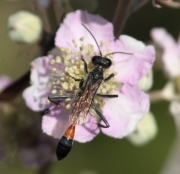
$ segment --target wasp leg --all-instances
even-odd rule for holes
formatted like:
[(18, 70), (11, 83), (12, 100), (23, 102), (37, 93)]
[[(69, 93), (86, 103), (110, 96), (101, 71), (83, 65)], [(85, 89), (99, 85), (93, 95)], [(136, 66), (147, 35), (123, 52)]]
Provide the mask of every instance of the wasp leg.
[(66, 74), (76, 81), (82, 81), (84, 79), (77, 79), (67, 73)]
[(112, 78), (113, 76), (114, 78), (114, 74), (111, 74), (106, 78), (103, 80), (106, 82)]
[(55, 103), (55, 107), (54, 107), (50, 109), (49, 108), (44, 110), (44, 114), (47, 114), (57, 106), (59, 105), (61, 101), (60, 100), (56, 101), (51, 99), (48, 97), (49, 101), (53, 103), (54, 105)]
[[(77, 93), (77, 94), (66, 95), (54, 96), (48, 96), (48, 100), (57, 106), (59, 105), (61, 101), (56, 99), (60, 99), (73, 98), (74, 98), (78, 97), (80, 94), (81, 93)], [(50, 111), (51, 110), (47, 109), (43, 112), (46, 114), (50, 112)]]
[(82, 55), (81, 58), (81, 59), (84, 63), (84, 71), (87, 75), (88, 74), (88, 70), (86, 61), (84, 59)]
[(48, 98), (50, 101), (54, 101), (54, 99), (62, 99), (71, 98), (75, 98), (79, 96), (81, 94), (79, 93), (75, 94), (67, 95), (53, 96), (48, 96)]
[(117, 98), (119, 96), (117, 95), (106, 95), (100, 94), (96, 94), (97, 96), (107, 98)]
[(66, 74), (76, 81), (80, 81), (79, 86), (79, 87), (82, 91), (84, 89), (83, 86), (84, 80), (82, 79), (77, 79), (73, 77), (67, 73)]
[(104, 116), (102, 114), (96, 107), (92, 101), (92, 106), (95, 111), (99, 116), (101, 119), (101, 121), (102, 119), (105, 124), (105, 126), (101, 124), (98, 123), (98, 126), (101, 127), (105, 128), (109, 128), (110, 126), (108, 122)]
[(49, 97), (48, 95), (48, 100), (54, 104), (57, 105), (59, 105), (60, 101), (59, 100), (57, 101), (54, 100), (49, 98)]

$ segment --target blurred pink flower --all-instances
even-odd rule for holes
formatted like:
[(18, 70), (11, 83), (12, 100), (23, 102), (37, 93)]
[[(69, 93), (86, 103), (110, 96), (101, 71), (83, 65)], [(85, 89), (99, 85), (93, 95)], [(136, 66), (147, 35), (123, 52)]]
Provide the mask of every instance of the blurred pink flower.
[(4, 75), (0, 75), (0, 92), (10, 85), (12, 81), (9, 77)]
[(31, 78), (31, 85), (22, 93), (28, 107), (35, 111), (42, 111), (50, 107), (50, 112), (49, 112), (43, 116), (42, 124), (42, 128), (44, 132), (56, 138), (61, 138), (70, 123), (69, 118), (73, 104), (72, 100), (61, 101), (61, 103), (57, 106), (51, 103), (47, 99), (48, 96), (56, 95), (56, 96), (67, 93), (73, 94), (79, 92), (79, 82), (75, 82), (72, 78), (68, 76), (65, 72), (76, 78), (85, 78), (84, 66), (80, 56), (83, 56), (88, 65), (88, 70), (90, 71), (94, 68), (91, 62), (91, 58), (95, 55), (100, 55), (96, 44), (90, 33), (80, 24), (82, 23), (92, 32), (98, 43), (104, 56), (105, 55), (112, 52), (117, 52), (133, 53), (133, 55), (118, 54), (110, 55), (113, 64), (110, 69), (104, 70), (105, 77), (112, 73), (116, 74), (114, 78), (105, 83), (101, 84), (98, 93), (107, 94), (118, 94), (118, 98), (110, 99), (103, 99), (99, 97), (94, 98), (95, 103), (106, 118), (110, 125), (110, 128), (99, 128), (96, 123), (100, 121), (99, 118), (91, 108), (87, 117), (86, 122), (81, 125), (76, 126), (75, 140), (81, 142), (86, 142), (91, 140), (101, 131), (110, 136), (117, 138), (121, 138), (127, 135), (133, 131), (140, 120), (145, 116), (149, 109), (149, 96), (140, 90), (138, 86), (138, 82), (148, 71), (152, 67), (155, 57), (155, 52), (153, 46), (145, 46), (145, 44), (129, 36), (121, 35), (116, 41), (113, 34), (113, 25), (98, 15), (92, 15), (80, 10), (68, 14), (56, 33), (55, 44), (58, 48), (58, 52), (53, 52), (47, 56), (38, 58), (31, 63), (32, 67)]
[[(12, 80), (8, 77), (4, 75), (0, 75), (0, 94), (1, 92), (1, 91), (5, 89), (9, 84), (10, 86), (11, 81)], [(4, 154), (2, 146), (2, 142), (0, 140), (0, 163), (4, 158)]]
[[(172, 8), (180, 8), (180, 2), (177, 0), (152, 0), (152, 2), (153, 6), (157, 8), (161, 8), (161, 5), (165, 5), (166, 6)], [(160, 5), (158, 4), (159, 2), (160, 4)]]
[(39, 8), (40, 8), (44, 9), (48, 7), (51, 2), (51, 0), (34, 0), (32, 1), (36, 1), (35, 2)]
[(21, 159), (25, 165), (33, 167), (39, 167), (44, 165), (54, 160), (55, 160), (55, 154), (57, 141), (51, 137), (43, 133), (40, 133), (38, 137), (32, 142), (22, 146), (20, 150), (20, 154), (19, 154)]
[(177, 43), (174, 38), (163, 28), (153, 28), (151, 32), (151, 36), (154, 42), (160, 46), (163, 50), (163, 53), (161, 59), (163, 66), (164, 67), (162, 67), (169, 78), (174, 78), (180, 75), (180, 39), (179, 37)]
[[(35, 114), (25, 106), (24, 101), (21, 97), (17, 97), (15, 101), (11, 101), (10, 103), (2, 102), (0, 104), (0, 162), (7, 161), (17, 149), (20, 153), (18, 154), (25, 165), (33, 167), (39, 167), (50, 162), (55, 159), (55, 154), (54, 154), (56, 147), (57, 142), (54, 138), (44, 134), (40, 128), (41, 124), (41, 121), (39, 113)], [(0, 92), (10, 85), (12, 81), (9, 77), (4, 75), (0, 75)], [(32, 118), (32, 114), (34, 114)]]
[(172, 115), (176, 118), (180, 112), (180, 96), (179, 98), (180, 90), (180, 36), (177, 41), (163, 28), (153, 28), (151, 32), (151, 36), (153, 40), (159, 47), (163, 49), (163, 51), (162, 55), (159, 60), (161, 60), (163, 65), (162, 67), (166, 74), (169, 78), (169, 80), (162, 90), (159, 92), (159, 96), (163, 99), (167, 100), (171, 102), (170, 105), (169, 110)]

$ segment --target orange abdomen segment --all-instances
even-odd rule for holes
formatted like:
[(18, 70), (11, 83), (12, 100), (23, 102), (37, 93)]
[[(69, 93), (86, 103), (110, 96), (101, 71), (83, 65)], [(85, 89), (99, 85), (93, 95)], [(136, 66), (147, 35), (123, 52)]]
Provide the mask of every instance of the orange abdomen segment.
[(75, 126), (74, 125), (70, 125), (69, 127), (64, 134), (65, 137), (72, 140), (74, 139), (75, 130)]

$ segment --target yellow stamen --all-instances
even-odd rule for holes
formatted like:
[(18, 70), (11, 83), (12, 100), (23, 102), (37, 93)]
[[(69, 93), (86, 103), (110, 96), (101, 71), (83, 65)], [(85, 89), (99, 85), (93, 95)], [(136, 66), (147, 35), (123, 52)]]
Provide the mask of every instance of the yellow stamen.
[[(75, 81), (73, 78), (86, 80), (87, 76), (84, 71), (84, 64), (80, 57), (84, 58), (87, 64), (89, 72), (93, 70), (94, 66), (91, 61), (92, 56), (96, 55), (100, 55), (96, 44), (94, 42), (94, 45), (90, 44), (85, 44), (83, 43), (84, 39), (84, 37), (82, 37), (78, 39), (80, 40), (73, 39), (72, 41), (74, 48), (70, 49), (66, 47), (62, 47), (60, 48), (61, 52), (61, 55), (58, 55), (54, 57), (56, 58), (50, 60), (50, 65), (52, 66), (51, 71), (51, 77), (50, 75), (51, 82), (48, 83), (48, 85), (51, 89), (51, 93), (53, 94), (60, 95), (69, 93), (74, 94), (78, 93), (80, 91), (79, 86), (79, 81)], [(113, 78), (107, 82), (103, 82), (100, 86), (97, 92), (97, 93), (104, 94), (110, 94), (114, 91), (118, 90), (121, 85), (115, 78)], [(103, 55), (104, 55), (108, 54), (112, 52), (109, 48), (109, 42), (101, 41), (100, 42), (100, 48)], [(97, 107), (101, 110), (103, 107), (105, 103), (103, 98), (101, 97), (95, 96), (94, 101)], [(71, 109), (74, 105), (74, 103), (70, 101), (74, 99), (69, 98), (65, 100), (66, 104), (64, 107), (66, 109)], [(106, 78), (109, 74), (113, 73), (116, 74), (116, 72), (113, 72), (110, 67), (108, 70), (104, 69), (104, 78)], [(61, 65), (61, 63), (64, 68), (64, 70), (63, 71), (67, 73), (62, 73), (62, 71), (58, 70), (59, 65)], [(96, 114), (95, 112), (90, 110), (90, 112), (94, 117)], [(108, 56), (108, 58), (112, 57), (113, 59), (113, 54)], [(48, 99), (46, 103), (50, 103)], [(81, 45), (78, 44), (80, 43)]]

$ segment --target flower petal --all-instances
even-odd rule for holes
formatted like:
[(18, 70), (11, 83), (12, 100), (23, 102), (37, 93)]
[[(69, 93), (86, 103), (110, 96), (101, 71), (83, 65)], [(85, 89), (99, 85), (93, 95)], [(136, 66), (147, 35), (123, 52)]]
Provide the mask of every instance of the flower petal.
[(51, 55), (47, 55), (49, 56), (40, 57), (36, 59), (33, 62), (32, 60), (31, 67), (32, 65), (31, 74), (31, 82), (32, 84), (37, 83), (41, 84), (42, 82), (43, 84), (48, 82), (49, 81), (49, 77), (48, 77), (50, 73), (50, 67), (49, 62), (51, 58), (52, 60), (53, 56)]
[(106, 103), (103, 109), (103, 112), (106, 118), (110, 125), (111, 126), (107, 129), (102, 129), (102, 132), (106, 134), (115, 138), (121, 138), (129, 134), (135, 129), (137, 124), (145, 115), (148, 112), (149, 108), (149, 96), (140, 90), (138, 86), (131, 86), (127, 84), (126, 83), (120, 91), (119, 90), (118, 98), (109, 100)]
[[(89, 32), (80, 24), (84, 24), (90, 31), (98, 42), (102, 40), (106, 39), (105, 41), (111, 42), (114, 41), (113, 28), (112, 24), (98, 15), (93, 15), (86, 12), (85, 11), (77, 10), (76, 12), (70, 13), (68, 14), (61, 25), (56, 34), (55, 43), (56, 47), (65, 47), (72, 48), (75, 46), (74, 45), (71, 40), (76, 39), (78, 48), (79, 48), (82, 43), (78, 40), (82, 37), (84, 37), (85, 38), (83, 42), (84, 44), (87, 43), (94, 45), (96, 50), (98, 49), (96, 44), (93, 38)], [(74, 24), (72, 25), (69, 24)]]
[(154, 47), (150, 46), (145, 46), (145, 44), (129, 36), (123, 35), (121, 35), (114, 45), (114, 50), (126, 53), (133, 53), (133, 55), (117, 54), (114, 55), (114, 59), (113, 59), (115, 63), (114, 68), (116, 72), (118, 72), (116, 76), (119, 81), (123, 83), (128, 83), (132, 85), (137, 84), (138, 81), (145, 75), (146, 75), (152, 66), (155, 59), (155, 52)]
[(51, 88), (48, 88), (49, 77), (51, 69), (49, 68), (51, 68), (49, 64), (50, 59), (51, 59), (54, 57), (50, 55), (48, 56), (46, 56), (35, 59), (31, 64), (32, 67), (31, 72), (31, 83), (32, 85), (24, 90), (23, 93), (23, 97), (25, 101), (27, 106), (31, 109), (35, 111), (41, 111), (47, 108), (46, 100), (48, 96), (50, 89)]
[[(42, 128), (43, 132), (54, 137), (60, 139), (64, 134), (67, 129), (71, 123), (69, 121), (70, 110), (65, 111), (61, 108), (62, 109), (58, 108), (50, 111), (52, 113), (43, 116), (42, 123)], [(96, 123), (98, 123), (97, 122), (96, 118), (88, 115), (87, 118), (87, 122), (81, 125), (76, 126), (75, 135), (74, 140), (80, 142), (84, 142), (91, 141), (99, 132), (100, 131)]]
[(0, 92), (10, 85), (12, 82), (12, 81), (9, 77), (4, 75), (0, 75)]
[(58, 106), (57, 107), (49, 111), (49, 113), (43, 116), (42, 121), (42, 128), (43, 132), (49, 135), (59, 139), (63, 136), (65, 132), (70, 125), (69, 119), (70, 111), (71, 110), (67, 110), (65, 111), (62, 107)]
[(173, 78), (179, 75), (180, 75), (180, 58), (179, 47), (176, 43), (174, 39), (165, 29), (161, 28), (156, 28), (151, 31), (151, 36), (155, 43), (157, 43), (161, 48), (162, 46), (163, 50), (162, 61), (164, 70), (170, 78)]
[(24, 90), (22, 94), (23, 97), (27, 106), (34, 111), (42, 111), (47, 108), (46, 99), (47, 99), (47, 95), (49, 91), (46, 86), (33, 85), (29, 87)]
[(86, 122), (84, 124), (77, 126), (76, 127), (74, 140), (78, 141), (79, 142), (84, 142), (82, 143), (89, 141), (91, 141), (100, 131), (96, 123), (97, 123), (97, 122), (96, 118), (91, 116), (88, 114)]
[(180, 34), (177, 41), (177, 45), (179, 49), (179, 55), (180, 53)]

